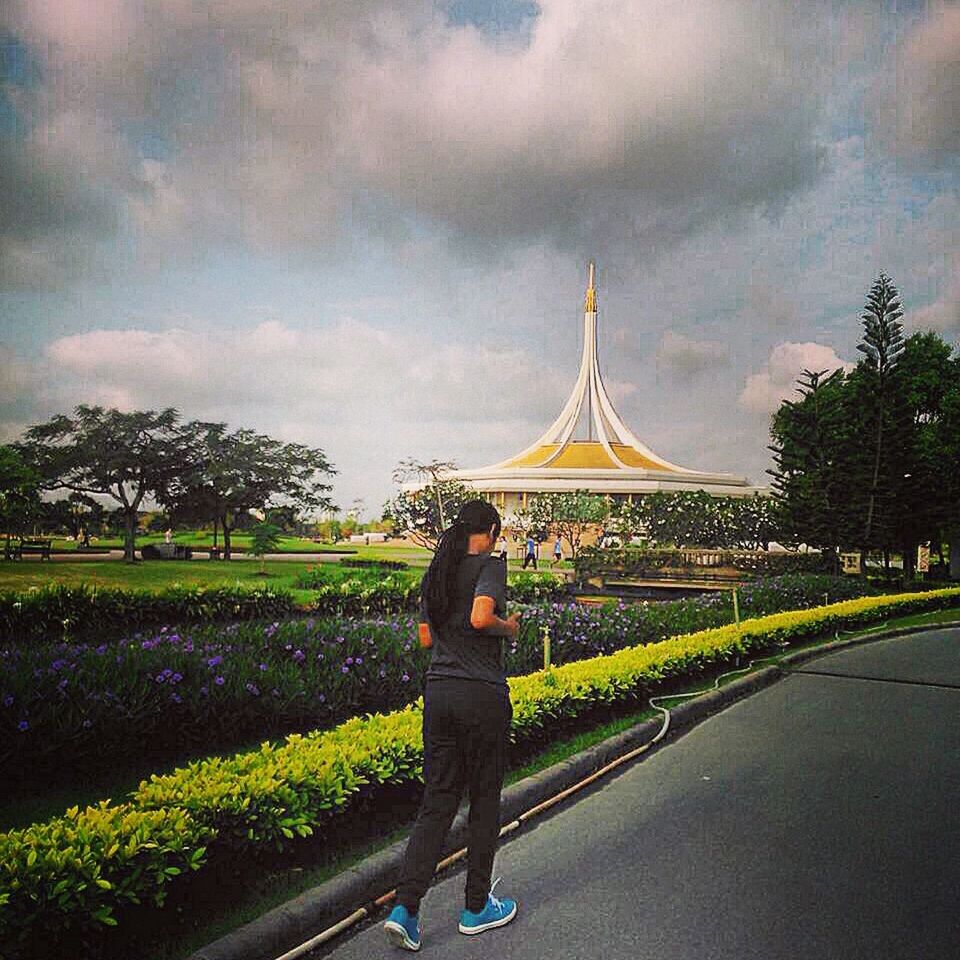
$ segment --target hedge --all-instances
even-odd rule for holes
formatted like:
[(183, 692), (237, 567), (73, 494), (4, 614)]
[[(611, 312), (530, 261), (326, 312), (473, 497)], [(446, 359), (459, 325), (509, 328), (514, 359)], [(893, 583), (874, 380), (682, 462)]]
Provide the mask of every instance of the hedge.
[[(22, 954), (48, 949), (55, 938), (111, 923), (113, 910), (126, 902), (157, 898), (183, 867), (199, 868), (207, 851), (219, 847), (245, 853), (267, 843), (281, 849), (295, 837), (310, 835), (348, 806), (350, 799), (379, 785), (422, 778), (421, 700), (399, 711), (351, 719), (333, 730), (289, 737), (285, 743), (229, 758), (211, 757), (165, 776), (143, 781), (129, 803), (114, 808), (106, 804), (0, 836), (0, 940)], [(666, 681), (695, 674), (745, 654), (898, 615), (947, 606), (960, 599), (960, 587), (925, 593), (852, 600), (806, 611), (793, 611), (677, 637), (509, 680), (514, 711), (511, 737), (515, 742), (538, 736), (548, 725), (605, 704), (641, 700)]]
[(50, 639), (87, 634), (94, 630), (101, 635), (111, 631), (134, 630), (154, 624), (175, 622), (186, 623), (208, 620), (236, 620), (271, 619), (292, 614), (297, 608), (291, 593), (270, 588), (192, 587), (171, 587), (161, 591), (135, 590), (57, 584), (40, 589), (0, 594), (0, 637), (21, 641)]
[[(584, 581), (594, 576), (615, 574), (625, 577), (635, 577), (654, 574), (665, 569), (701, 570), (707, 574), (712, 566), (731, 568), (745, 574), (768, 576), (803, 573), (823, 573), (832, 572), (833, 561), (829, 555), (814, 553), (777, 553), (762, 551), (717, 550), (704, 548), (676, 549), (645, 549), (633, 547), (609, 548), (590, 547), (581, 551), (575, 562), (577, 580)], [(707, 555), (715, 562), (710, 566), (691, 563), (691, 555)]]

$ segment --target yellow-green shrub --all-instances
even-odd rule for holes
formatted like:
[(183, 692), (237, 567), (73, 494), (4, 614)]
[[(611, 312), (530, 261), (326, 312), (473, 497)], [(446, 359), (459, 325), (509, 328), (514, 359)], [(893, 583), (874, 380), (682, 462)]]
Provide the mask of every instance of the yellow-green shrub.
[(203, 864), (210, 831), (193, 821), (188, 812), (178, 808), (146, 811), (129, 804), (112, 806), (107, 800), (94, 807), (69, 809), (63, 817), (0, 835), (0, 889), (7, 898), (0, 909), (0, 939), (10, 950), (42, 935), (44, 942), (54, 943), (67, 932), (81, 939), (93, 928), (115, 924), (114, 910), (122, 905), (147, 901), (161, 906), (166, 895), (165, 884), (186, 870), (196, 870)]

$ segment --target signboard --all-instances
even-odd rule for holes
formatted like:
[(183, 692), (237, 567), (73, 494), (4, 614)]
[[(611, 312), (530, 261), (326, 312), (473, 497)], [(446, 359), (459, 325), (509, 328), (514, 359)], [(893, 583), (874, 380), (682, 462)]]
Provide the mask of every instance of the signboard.
[(918, 545), (917, 558), (917, 572), (922, 573), (929, 573), (930, 548), (929, 543)]
[(858, 552), (840, 553), (842, 568), (844, 574), (852, 574), (859, 575), (861, 572), (861, 554)]

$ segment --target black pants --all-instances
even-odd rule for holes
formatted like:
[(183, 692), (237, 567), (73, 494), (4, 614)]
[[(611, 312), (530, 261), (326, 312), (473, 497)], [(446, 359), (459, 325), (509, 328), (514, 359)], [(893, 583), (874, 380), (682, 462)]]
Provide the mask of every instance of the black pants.
[(526, 554), (522, 565), (522, 569), (526, 569), (526, 568), (531, 561), (535, 570), (537, 569), (537, 560), (535, 554)]
[(465, 790), (469, 791), (468, 856), (465, 901), (466, 909), (479, 913), (487, 901), (499, 831), (500, 797), (504, 772), (507, 737), (512, 714), (508, 688), (480, 681), (446, 678), (428, 680), (425, 688), (423, 721), (425, 790), (418, 816), (406, 850), (396, 900), (415, 914), (437, 867), (445, 840)]

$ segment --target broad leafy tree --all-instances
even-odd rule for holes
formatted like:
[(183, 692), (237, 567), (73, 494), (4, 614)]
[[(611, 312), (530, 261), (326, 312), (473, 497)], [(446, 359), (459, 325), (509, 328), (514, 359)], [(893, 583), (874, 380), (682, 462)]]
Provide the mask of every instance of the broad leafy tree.
[(399, 484), (407, 483), (410, 487), (399, 491), (398, 495), (384, 505), (383, 518), (392, 521), (396, 532), (405, 532), (419, 545), (434, 550), (442, 534), (459, 512), (463, 504), (477, 496), (476, 492), (464, 484), (444, 475), (455, 467), (454, 463), (436, 461), (426, 464), (413, 460), (405, 460), (398, 465), (393, 474), (394, 481)]
[(290, 505), (304, 512), (333, 509), (329, 496), (331, 486), (326, 481), (335, 471), (321, 450), (294, 443), (284, 443), (246, 429), (228, 432), (225, 424), (193, 421), (185, 427), (183, 443), (188, 455), (188, 468), (165, 484), (157, 497), (174, 516), (205, 516), (214, 520), (223, 532), (225, 560), (231, 558), (230, 534), (249, 511)]
[(517, 523), (521, 530), (529, 530), (539, 534), (545, 531), (566, 541), (572, 558), (576, 558), (584, 535), (590, 529), (601, 527), (610, 515), (610, 504), (607, 498), (581, 490), (568, 493), (541, 493), (530, 499), (527, 508), (518, 512)]
[(71, 416), (59, 415), (44, 423), (30, 427), (25, 433), (21, 448), (40, 476), (40, 486), (47, 491), (67, 490), (87, 495), (103, 495), (113, 498), (120, 506), (124, 523), (124, 559), (133, 563), (138, 510), (146, 497), (155, 495), (188, 466), (177, 410), (123, 412), (118, 410), (80, 405)]
[(39, 494), (40, 477), (18, 448), (4, 444), (0, 449), (0, 523), (5, 534), (5, 543), (4, 556), (11, 556), (11, 535), (24, 533), (37, 516), (41, 504)]
[(851, 479), (847, 474), (846, 452), (849, 447), (849, 438), (846, 434), (844, 400), (845, 375), (841, 369), (832, 372), (803, 370), (797, 386), (798, 398), (784, 401), (772, 418), (771, 429), (774, 469), (770, 471), (783, 541), (791, 545), (804, 544), (826, 551), (834, 551), (841, 545), (853, 522), (847, 505)]

